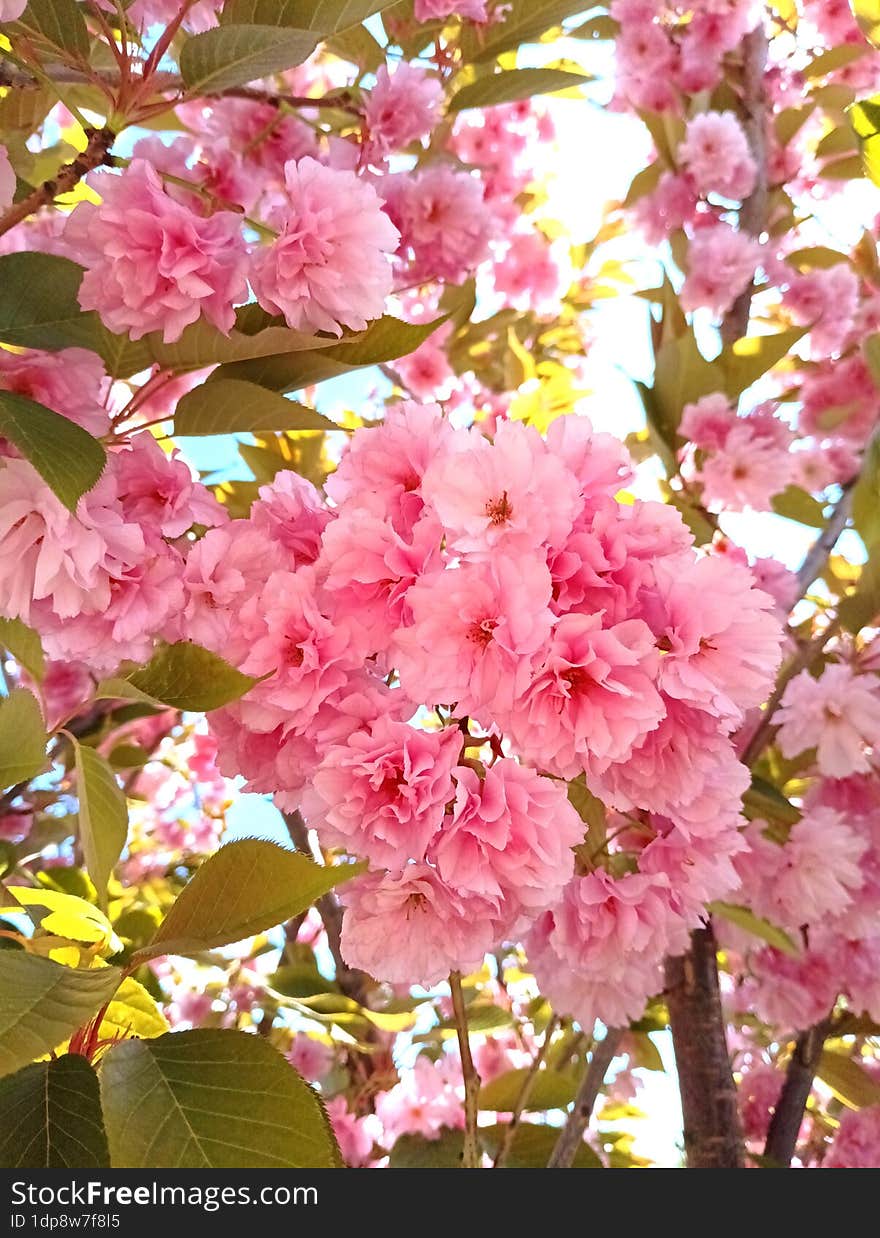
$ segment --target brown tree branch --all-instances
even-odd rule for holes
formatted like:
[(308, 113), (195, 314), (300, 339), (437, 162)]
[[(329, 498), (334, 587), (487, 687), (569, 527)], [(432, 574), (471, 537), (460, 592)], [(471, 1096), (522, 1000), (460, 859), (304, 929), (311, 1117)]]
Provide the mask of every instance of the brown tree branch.
[[(371, 979), (365, 972), (348, 966), (341, 953), (341, 934), (343, 909), (333, 893), (329, 892), (318, 899), (315, 904), (324, 925), (329, 948), (335, 964), (337, 984), (343, 993), (363, 1006), (370, 990), (373, 986)], [(314, 858), (308, 839), (308, 829), (299, 811), (282, 814), (291, 839), (297, 849), (310, 858)]]
[(449, 978), (459, 1046), (464, 1084), (465, 1131), (462, 1168), (479, 1168), (481, 1160), (477, 1123), (480, 1080), (471, 1053), (468, 1030), (467, 1012), (462, 989), (460, 972), (452, 971)]
[(726, 1039), (720, 993), (714, 932), (710, 923), (691, 934), (691, 946), (687, 954), (666, 960), (666, 994), (680, 1086), (686, 1156), (688, 1168), (744, 1168), (744, 1147), (735, 1086)]
[(542, 1043), (535, 1055), (518, 1095), (499, 1150), (494, 1162), (493, 1168), (503, 1168), (512, 1148), (515, 1136), (521, 1121), (522, 1114), (529, 1100), (542, 1064), (550, 1047), (551, 1039), (559, 1024), (559, 1016), (553, 1015), (547, 1025)]
[(56, 198), (71, 191), (87, 173), (104, 164), (107, 160), (115, 135), (110, 129), (86, 129), (88, 142), (86, 149), (69, 163), (62, 166), (54, 178), (46, 181), (0, 216), (0, 237), (44, 206), (51, 205)]
[(572, 1107), (549, 1160), (547, 1168), (571, 1168), (582, 1143), (584, 1133), (588, 1125), (594, 1106), (608, 1069), (623, 1035), (624, 1029), (608, 1028), (604, 1039), (594, 1047), (590, 1062), (585, 1071)]
[(771, 1119), (764, 1151), (765, 1159), (775, 1168), (789, 1168), (794, 1153), (805, 1108), (826, 1040), (832, 1030), (833, 1020), (830, 1014), (826, 1019), (809, 1028), (798, 1036), (786, 1073), (785, 1080)]

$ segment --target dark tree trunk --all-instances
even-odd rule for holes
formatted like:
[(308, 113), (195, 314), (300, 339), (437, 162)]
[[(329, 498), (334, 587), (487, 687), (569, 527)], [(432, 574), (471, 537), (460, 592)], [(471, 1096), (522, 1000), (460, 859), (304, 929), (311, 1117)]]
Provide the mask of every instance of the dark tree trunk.
[(744, 1168), (743, 1137), (725, 1033), (718, 978), (714, 932), (710, 924), (691, 934), (691, 948), (685, 955), (668, 959), (666, 965), (666, 993), (678, 1073), (683, 1116), (685, 1148), (688, 1168)]

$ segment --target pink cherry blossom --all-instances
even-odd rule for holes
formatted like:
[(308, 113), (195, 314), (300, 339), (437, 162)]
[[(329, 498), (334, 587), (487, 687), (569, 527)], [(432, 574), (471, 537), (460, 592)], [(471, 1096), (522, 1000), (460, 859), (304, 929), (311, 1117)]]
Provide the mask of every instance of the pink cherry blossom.
[(384, 1131), (384, 1143), (390, 1147), (401, 1134), (416, 1134), (428, 1139), (437, 1139), (444, 1128), (457, 1129), (464, 1125), (462, 1100), (463, 1092), (460, 1068), (456, 1069), (451, 1059), (445, 1056), (436, 1062), (421, 1054), (398, 1084), (386, 1092), (381, 1092), (376, 1098), (376, 1112)]
[(435, 703), (458, 703), (459, 712), (484, 717), (489, 710), (510, 705), (527, 684), (530, 673), (529, 658), (540, 650), (550, 634), (552, 618), (549, 608), (551, 580), (543, 560), (522, 555), (515, 558), (497, 553), (490, 561), (469, 563), (458, 569), (435, 572), (419, 579), (406, 595), (413, 622), (396, 632), (394, 658), (404, 689), (416, 698)]
[(455, 727), (435, 734), (379, 717), (370, 728), (355, 732), (345, 744), (328, 748), (302, 798), (303, 811), (326, 845), (344, 847), (380, 866), (399, 869), (409, 859), (422, 860), (429, 843), (440, 827), (447, 804), (456, 792), (451, 776), (462, 749), (462, 735)]
[(367, 147), (370, 159), (380, 160), (393, 151), (397, 151), (428, 135), (438, 121), (443, 97), (443, 87), (436, 76), (402, 60), (392, 74), (384, 64), (378, 68), (375, 84), (367, 97), (364, 109), (364, 117), (369, 135)]
[(859, 1110), (844, 1109), (840, 1118), (840, 1125), (831, 1148), (823, 1163), (823, 1167), (858, 1169), (876, 1168), (880, 1154), (880, 1105), (873, 1105)]
[(433, 986), (454, 970), (467, 973), (476, 969), (495, 942), (500, 905), (497, 900), (460, 892), (445, 884), (434, 869), (423, 863), (408, 864), (398, 873), (375, 873), (353, 879), (346, 886), (341, 948), (346, 962), (384, 981)]
[(750, 196), (755, 184), (757, 169), (741, 124), (733, 112), (702, 112), (688, 121), (685, 139), (678, 148), (677, 159), (687, 170), (700, 195), (717, 194), (727, 199), (742, 200)]
[(323, 504), (321, 496), (312, 483), (292, 470), (280, 470), (270, 484), (259, 487), (259, 497), (251, 507), (250, 518), (255, 527), (281, 546), (291, 557), (291, 566), (295, 567), (315, 562), (320, 552), (322, 535), (330, 519), (330, 514)]
[(658, 682), (665, 693), (714, 713), (716, 717), (738, 721), (744, 710), (761, 703), (769, 690), (780, 659), (782, 633), (770, 597), (755, 588), (749, 571), (724, 556), (707, 556), (700, 559), (684, 558), (674, 566), (666, 560), (656, 567), (657, 594), (647, 604), (644, 613), (662, 652)]
[(521, 907), (532, 914), (558, 899), (573, 872), (572, 847), (583, 840), (584, 826), (560, 785), (509, 759), (501, 759), (487, 769), (482, 781), (473, 769), (461, 767), (455, 771), (455, 801), (451, 815), (433, 841), (431, 853), (441, 875), (453, 888), (506, 899), (512, 916)]
[(309, 156), (285, 164), (286, 201), (270, 217), (280, 228), (279, 238), (253, 252), (250, 279), (258, 302), (273, 314), (283, 314), (290, 327), (307, 332), (324, 331), (340, 336), (344, 326), (356, 331), (364, 330), (370, 320), (380, 317), (393, 282), (389, 256), (397, 248), (398, 232), (384, 212), (374, 188), (349, 171), (330, 169)]
[(80, 348), (68, 348), (53, 352), (32, 350), (16, 353), (0, 349), (0, 389), (23, 395), (70, 419), (97, 437), (107, 432), (110, 419), (105, 406), (108, 384), (103, 363), (96, 353)]
[(463, 553), (516, 552), (529, 551), (545, 544), (558, 545), (568, 534), (581, 505), (576, 480), (556, 456), (551, 454), (535, 430), (520, 423), (506, 422), (500, 425), (492, 442), (473, 434), (461, 442), (465, 448), (435, 462), (425, 475), (421, 491), (447, 531), (447, 543), (451, 549)]
[(480, 181), (466, 172), (455, 170), (446, 164), (434, 163), (416, 173), (398, 174), (384, 178), (381, 185), (388, 212), (401, 236), (399, 256), (410, 261), (407, 271), (407, 283), (419, 278), (435, 278), (459, 284), (489, 256), (489, 243), (495, 229), (492, 215), (485, 201)]
[(436, 404), (420, 405), (409, 401), (390, 408), (383, 423), (362, 434), (355, 434), (338, 467), (328, 479), (324, 489), (337, 506), (351, 501), (357, 507), (368, 507), (388, 517), (397, 531), (406, 536), (424, 511), (423, 480), (431, 463), (449, 452), (456, 441), (456, 434)]
[(810, 748), (816, 748), (819, 772), (826, 776), (841, 778), (870, 769), (869, 755), (880, 734), (880, 692), (873, 677), (856, 675), (845, 663), (828, 664), (819, 678), (815, 680), (807, 670), (801, 672), (788, 684), (777, 714), (779, 729), (777, 740), (784, 756), (793, 757)]
[(101, 204), (82, 203), (69, 215), (64, 239), (73, 246), (86, 269), (78, 294), (82, 309), (97, 311), (111, 330), (138, 339), (152, 331), (161, 331), (166, 344), (179, 339), (185, 327), (204, 317), (226, 334), (234, 324), (234, 304), (246, 298), (245, 245), (240, 230), (240, 217), (224, 210), (203, 218), (165, 192), (158, 174), (145, 160), (135, 159), (123, 173), (98, 172), (92, 182), (102, 198)]
[(731, 308), (738, 295), (747, 287), (755, 272), (760, 256), (760, 247), (756, 241), (745, 233), (736, 231), (726, 223), (718, 223), (698, 231), (692, 241), (688, 253), (688, 273), (680, 294), (681, 307), (688, 313), (704, 307), (720, 318)]
[(600, 616), (569, 614), (560, 618), (545, 649), (534, 658), (530, 685), (509, 716), (509, 728), (524, 756), (561, 777), (571, 779), (588, 768), (599, 774), (614, 762), (626, 760), (640, 739), (659, 724), (665, 710), (654, 685), (659, 657), (649, 628), (639, 620), (629, 620), (604, 630)]

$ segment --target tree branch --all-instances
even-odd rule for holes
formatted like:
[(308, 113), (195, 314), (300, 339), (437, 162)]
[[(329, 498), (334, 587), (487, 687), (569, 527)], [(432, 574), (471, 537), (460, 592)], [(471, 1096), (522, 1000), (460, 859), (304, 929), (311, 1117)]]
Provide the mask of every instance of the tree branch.
[(552, 1037), (559, 1024), (559, 1016), (553, 1015), (547, 1025), (543, 1041), (532, 1062), (517, 1098), (499, 1150), (493, 1165), (496, 1169), (504, 1166), (512, 1148), (516, 1132), (520, 1124), (522, 1114), (529, 1099), (542, 1064), (546, 1057)]
[(46, 181), (0, 216), (0, 237), (44, 206), (51, 205), (56, 198), (71, 191), (87, 173), (104, 164), (108, 157), (115, 135), (110, 129), (86, 129), (88, 144), (85, 150), (69, 163), (62, 166), (54, 178)]
[(590, 1062), (585, 1071), (572, 1107), (549, 1160), (547, 1168), (571, 1168), (580, 1147), (597, 1098), (609, 1066), (616, 1052), (623, 1034), (623, 1028), (608, 1028), (604, 1039), (594, 1047)]
[[(343, 910), (334, 893), (330, 892), (320, 897), (315, 904), (324, 925), (329, 948), (334, 960), (337, 984), (342, 992), (362, 1006), (366, 1004), (366, 998), (373, 985), (370, 977), (365, 972), (348, 966), (341, 953), (341, 934)], [(299, 811), (282, 814), (291, 839), (297, 849), (310, 858), (314, 858), (308, 839), (308, 829)]]
[(686, 1156), (688, 1168), (744, 1168), (743, 1138), (721, 1004), (714, 932), (710, 923), (692, 932), (690, 951), (666, 962), (666, 994), (680, 1086)]
[(480, 1168), (481, 1158), (477, 1129), (478, 1107), (480, 1079), (473, 1061), (469, 1041), (467, 1012), (462, 990), (460, 972), (452, 971), (449, 978), (459, 1046), (464, 1084), (465, 1132), (462, 1168)]
[(805, 1108), (826, 1040), (832, 1029), (833, 1021), (830, 1016), (809, 1028), (798, 1036), (786, 1073), (785, 1080), (771, 1119), (763, 1155), (776, 1168), (788, 1168), (793, 1157)]

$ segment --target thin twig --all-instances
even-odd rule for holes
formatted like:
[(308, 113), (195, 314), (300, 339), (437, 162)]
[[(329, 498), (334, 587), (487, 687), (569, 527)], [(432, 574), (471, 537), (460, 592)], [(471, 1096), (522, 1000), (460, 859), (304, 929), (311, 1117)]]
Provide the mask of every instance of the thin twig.
[(623, 1034), (623, 1029), (609, 1027), (603, 1040), (594, 1047), (590, 1062), (585, 1071), (572, 1107), (549, 1160), (547, 1168), (571, 1168), (582, 1143), (584, 1133), (589, 1123), (592, 1112), (609, 1066), (614, 1057)]
[(796, 602), (800, 600), (814, 580), (820, 575), (838, 540), (846, 527), (852, 505), (853, 491), (857, 478), (853, 478), (843, 487), (843, 491), (826, 523), (824, 528), (808, 552), (797, 574), (797, 593)]
[(521, 1116), (529, 1100), (538, 1075), (549, 1049), (552, 1037), (560, 1023), (558, 1016), (553, 1015), (547, 1025), (543, 1041), (532, 1062), (518, 1095), (498, 1153), (495, 1159), (493, 1168), (503, 1168), (511, 1151), (516, 1133), (520, 1124)]
[(54, 178), (48, 180), (0, 216), (0, 237), (4, 234), (35, 213), (42, 207), (50, 205), (56, 198), (71, 191), (86, 174), (105, 163), (115, 136), (111, 129), (86, 129), (88, 144), (85, 150), (69, 163), (62, 166)]
[(449, 981), (456, 1024), (464, 1084), (465, 1131), (462, 1168), (479, 1168), (481, 1160), (477, 1129), (478, 1105), (480, 1079), (473, 1061), (469, 1042), (467, 1013), (462, 989), (460, 972), (454, 970), (449, 977)]
[(788, 1168), (794, 1154), (805, 1108), (826, 1040), (833, 1028), (833, 1016), (825, 1019), (799, 1034), (787, 1068), (785, 1080), (771, 1119), (764, 1151), (765, 1158), (773, 1167)]
[[(336, 968), (336, 981), (341, 991), (360, 1005), (364, 1005), (372, 983), (367, 973), (347, 966), (341, 951), (341, 935), (343, 911), (338, 899), (329, 892), (317, 900), (315, 905), (324, 925), (328, 944)], [(299, 811), (282, 814), (291, 839), (298, 850), (311, 858), (315, 858), (308, 839), (308, 829)]]
[(839, 626), (838, 620), (834, 620), (817, 637), (803, 645), (780, 672), (773, 692), (768, 700), (757, 727), (743, 750), (740, 759), (743, 764), (750, 768), (760, 756), (771, 739), (771, 732), (773, 728), (773, 719), (789, 684), (794, 677), (810, 665), (837, 631)]

